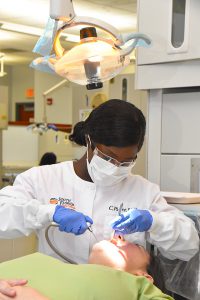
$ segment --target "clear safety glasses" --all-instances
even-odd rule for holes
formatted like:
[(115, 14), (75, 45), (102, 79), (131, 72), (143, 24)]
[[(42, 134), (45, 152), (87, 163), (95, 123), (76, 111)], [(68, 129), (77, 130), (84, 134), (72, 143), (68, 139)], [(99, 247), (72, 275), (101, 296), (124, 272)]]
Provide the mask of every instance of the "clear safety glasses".
[(133, 160), (125, 162), (120, 162), (114, 158), (111, 157), (107, 155), (102, 152), (96, 147), (93, 152), (93, 153), (97, 155), (103, 159), (109, 162), (118, 167), (122, 166), (125, 167), (134, 166), (136, 162), (137, 156)]

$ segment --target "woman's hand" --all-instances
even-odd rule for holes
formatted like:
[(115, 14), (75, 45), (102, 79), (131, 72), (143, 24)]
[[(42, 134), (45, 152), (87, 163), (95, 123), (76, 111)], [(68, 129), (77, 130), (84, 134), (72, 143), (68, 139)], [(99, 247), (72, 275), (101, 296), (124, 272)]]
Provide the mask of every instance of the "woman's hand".
[[(15, 290), (16, 294), (13, 299), (14, 300), (34, 300), (50, 300), (50, 299), (43, 295), (41, 293), (34, 289), (30, 287), (26, 286), (16, 286), (12, 288)], [(0, 293), (0, 300), (8, 300), (11, 298)]]
[(153, 222), (153, 218), (151, 214), (148, 210), (132, 209), (127, 212), (123, 213), (112, 221), (110, 224), (114, 230), (115, 230), (122, 234), (131, 234), (137, 232), (143, 232), (148, 231), (151, 227)]
[(68, 208), (62, 207), (64, 206), (57, 205), (53, 216), (53, 221), (59, 224), (59, 229), (60, 231), (64, 231), (68, 233), (72, 233), (76, 235), (78, 235), (82, 234), (87, 230), (89, 225), (87, 223), (93, 224), (93, 220), (88, 216), (84, 215), (84, 214)]
[(0, 300), (3, 299), (8, 299), (6, 298), (1, 298), (4, 295), (12, 298), (16, 296), (16, 290), (13, 288), (16, 286), (22, 286), (26, 284), (27, 284), (27, 280), (23, 279), (14, 279), (12, 280), (0, 280), (0, 296)]

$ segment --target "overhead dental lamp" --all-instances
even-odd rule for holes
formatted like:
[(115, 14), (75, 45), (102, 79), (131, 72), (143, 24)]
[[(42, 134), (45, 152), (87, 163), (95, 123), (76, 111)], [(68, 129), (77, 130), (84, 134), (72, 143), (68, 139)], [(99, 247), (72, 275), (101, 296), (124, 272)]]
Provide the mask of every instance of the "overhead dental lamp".
[[(130, 54), (136, 46), (141, 46), (148, 47), (152, 41), (145, 35), (138, 33), (120, 34), (116, 28), (100, 20), (89, 17), (80, 16), (76, 16), (73, 8), (73, 4), (72, 0), (50, 0), (50, 16), (51, 18), (47, 24), (44, 35), (40, 38), (33, 51), (43, 55), (43, 58), (37, 59), (33, 61), (32, 66), (37, 69), (57, 74), (75, 83), (86, 86), (88, 90), (102, 88), (103, 82), (114, 77), (122, 71), (130, 62)], [(86, 25), (86, 27), (80, 30), (80, 42), (68, 51), (63, 48), (60, 41), (60, 37), (64, 30), (79, 25)], [(106, 32), (109, 36), (108, 38), (98, 37), (96, 27)]]
[[(121, 56), (118, 49), (116, 49), (113, 42), (108, 42), (102, 39), (98, 39), (95, 27), (89, 27), (83, 28), (80, 32), (80, 43), (65, 54), (57, 61), (55, 63), (55, 69), (56, 73), (69, 80), (82, 85), (86, 85), (88, 90), (102, 88), (103, 82), (110, 79), (119, 73), (123, 68), (129, 64), (130, 60), (128, 56)], [(55, 46), (55, 51), (57, 50)]]

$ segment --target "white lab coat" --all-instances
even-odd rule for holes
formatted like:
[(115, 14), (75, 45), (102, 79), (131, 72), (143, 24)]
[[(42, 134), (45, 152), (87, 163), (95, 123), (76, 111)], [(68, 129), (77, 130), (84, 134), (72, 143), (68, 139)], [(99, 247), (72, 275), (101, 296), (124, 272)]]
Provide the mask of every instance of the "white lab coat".
[[(111, 187), (98, 187), (93, 183), (85, 181), (78, 177), (74, 171), (73, 162), (70, 161), (48, 166), (35, 167), (17, 176), (13, 186), (4, 187), (0, 192), (0, 238), (13, 238), (25, 235), (29, 235), (32, 231), (36, 231), (39, 241), (39, 251), (56, 257), (55, 253), (48, 245), (45, 238), (45, 229), (52, 221), (56, 203), (72, 207), (81, 212), (91, 217), (94, 221), (93, 230), (99, 241), (103, 239), (110, 239), (112, 230), (108, 223), (117, 215), (119, 206), (123, 201), (123, 207), (124, 211), (132, 208), (149, 209), (153, 216), (153, 223), (151, 229), (146, 233), (137, 233), (125, 236), (127, 239), (145, 245), (146, 239), (158, 247), (163, 254), (169, 258), (173, 259), (178, 258), (185, 260), (189, 260), (198, 250), (199, 242), (198, 235), (192, 221), (174, 207), (168, 205), (165, 200), (161, 197), (158, 186), (137, 175), (131, 175), (120, 183)], [(87, 262), (90, 250), (95, 241), (93, 235), (87, 230), (83, 235), (77, 236), (58, 231), (58, 228), (52, 228), (50, 232), (50, 238), (54, 245), (67, 257), (80, 263)]]

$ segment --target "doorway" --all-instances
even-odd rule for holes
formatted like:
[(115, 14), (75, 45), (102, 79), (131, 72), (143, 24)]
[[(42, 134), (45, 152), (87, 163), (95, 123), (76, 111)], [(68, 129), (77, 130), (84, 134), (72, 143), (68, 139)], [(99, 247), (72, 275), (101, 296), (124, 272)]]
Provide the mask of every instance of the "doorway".
[(29, 103), (24, 102), (22, 103), (16, 103), (16, 121), (23, 121), (30, 122), (34, 117), (34, 102), (27, 102)]

